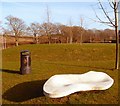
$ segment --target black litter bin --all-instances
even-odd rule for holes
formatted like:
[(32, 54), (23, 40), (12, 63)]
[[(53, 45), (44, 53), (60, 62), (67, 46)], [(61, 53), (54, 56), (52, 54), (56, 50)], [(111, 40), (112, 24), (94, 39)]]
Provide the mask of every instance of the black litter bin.
[(20, 52), (20, 64), (21, 62), (20, 70), (21, 74), (29, 74), (31, 71), (31, 55), (29, 51), (28, 50), (24, 50)]

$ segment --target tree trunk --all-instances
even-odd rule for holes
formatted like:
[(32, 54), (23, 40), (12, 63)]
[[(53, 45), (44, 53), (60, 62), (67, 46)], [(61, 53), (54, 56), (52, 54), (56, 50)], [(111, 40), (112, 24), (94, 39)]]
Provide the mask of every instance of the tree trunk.
[(73, 37), (71, 36), (70, 36), (70, 43), (71, 45), (73, 41)]
[(51, 37), (48, 35), (49, 44), (51, 44)]
[(119, 37), (118, 24), (118, 9), (114, 9), (115, 17), (115, 27), (116, 41), (116, 56), (115, 69), (119, 69)]
[(66, 43), (69, 43), (69, 37), (67, 35), (66, 39)]
[(4, 36), (3, 39), (3, 49), (6, 49), (7, 48), (6, 43), (6, 36)]
[(19, 45), (18, 41), (18, 37), (19, 36), (15, 35), (15, 46), (18, 46)]
[(117, 25), (115, 29), (116, 37), (116, 56), (115, 69), (119, 69), (119, 36), (118, 29)]
[(70, 28), (70, 44), (74, 43), (73, 42), (73, 37), (72, 28)]
[(34, 33), (34, 43), (37, 44), (37, 35), (38, 34)]
[(119, 34), (117, 34), (116, 41), (116, 62), (115, 69), (119, 69), (119, 38), (118, 40), (119, 36), (118, 38)]
[(80, 38), (80, 43), (81, 45), (83, 41), (81, 40), (83, 40), (82, 36), (82, 32), (81, 31)]

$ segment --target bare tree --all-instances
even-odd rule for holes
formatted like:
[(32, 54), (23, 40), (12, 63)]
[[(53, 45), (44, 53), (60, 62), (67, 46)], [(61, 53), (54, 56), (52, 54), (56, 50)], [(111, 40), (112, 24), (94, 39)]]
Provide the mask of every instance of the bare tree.
[(3, 28), (3, 35), (2, 33), (3, 37), (3, 46), (5, 50), (7, 47), (8, 42), (7, 41), (8, 37), (12, 35), (13, 33), (7, 29)]
[(30, 31), (34, 38), (34, 43), (38, 43), (38, 39), (37, 39), (40, 34), (41, 30), (41, 25), (38, 23), (31, 23), (29, 28), (28, 26), (28, 28), (29, 32)]
[(73, 40), (73, 31), (71, 30), (73, 30), (71, 18), (70, 19), (69, 25), (70, 24), (69, 28), (69, 32), (70, 40), (70, 44), (72, 44)]
[(46, 12), (47, 22), (43, 24), (43, 26), (45, 30), (47, 37), (48, 35), (49, 45), (51, 43), (50, 40), (51, 40), (50, 31), (51, 27), (50, 20), (51, 16), (50, 18), (50, 11), (48, 5), (46, 7)]
[(57, 31), (56, 27), (57, 28), (55, 24), (51, 23), (43, 23), (41, 26), (42, 29), (41, 29), (44, 34), (44, 35), (48, 36), (49, 44), (51, 43), (51, 36), (52, 34), (56, 34), (56, 29)]
[(80, 44), (82, 44), (83, 40), (83, 30), (84, 32), (83, 27), (83, 21), (84, 21), (82, 17), (80, 19)]
[(1, 26), (2, 22), (1, 20), (0, 23), (0, 30), (2, 30), (2, 24)]
[(50, 17), (51, 19), (50, 14), (50, 10), (47, 4), (46, 9), (47, 21), (47, 23), (50, 23)]
[(107, 21), (102, 20), (96, 13), (95, 11), (95, 14), (98, 20), (98, 22), (105, 24), (106, 24), (115, 28), (116, 42), (116, 58), (115, 65), (115, 69), (119, 69), (119, 40), (118, 25), (118, 10), (120, 2), (119, 0), (108, 0), (108, 2), (110, 6), (113, 10), (114, 15), (114, 19), (111, 18), (108, 11), (106, 9), (100, 0), (98, 0), (100, 7), (100, 8), (105, 16), (107, 20)]
[(11, 16), (7, 16), (9, 17), (6, 17), (7, 23), (6, 23), (11, 31), (13, 32), (15, 36), (15, 41), (17, 47), (18, 45), (18, 38), (22, 33), (25, 29), (25, 24), (23, 20), (16, 17)]
[(62, 35), (66, 38), (66, 43), (69, 43), (70, 39), (69, 41), (70, 37), (70, 27), (69, 26), (61, 25), (60, 27), (60, 31)]
[(6, 49), (6, 37), (4, 35), (4, 28), (2, 26), (2, 21), (0, 21), (0, 51), (2, 49)]

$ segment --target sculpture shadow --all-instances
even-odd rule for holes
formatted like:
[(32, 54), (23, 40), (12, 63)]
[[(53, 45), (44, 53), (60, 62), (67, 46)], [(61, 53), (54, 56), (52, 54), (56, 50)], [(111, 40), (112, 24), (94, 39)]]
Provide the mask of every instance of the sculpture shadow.
[(17, 85), (16, 85), (5, 92), (2, 96), (2, 98), (10, 101), (17, 102), (21, 102), (31, 99), (44, 96), (43, 91), (43, 86), (46, 81), (47, 80), (35, 80), (37, 81), (27, 82), (21, 83)]
[(0, 71), (13, 74), (21, 74), (20, 71), (14, 70), (4, 69), (0, 69)]

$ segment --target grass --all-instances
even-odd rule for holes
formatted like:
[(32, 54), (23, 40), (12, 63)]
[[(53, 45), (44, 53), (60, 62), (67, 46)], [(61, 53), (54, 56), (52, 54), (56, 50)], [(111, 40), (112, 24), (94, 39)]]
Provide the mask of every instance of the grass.
[[(2, 51), (2, 64), (3, 62), (2, 71), (2, 100), (3, 104), (117, 104), (118, 102), (118, 70), (114, 70), (115, 54), (115, 45), (113, 44), (81, 44), (83, 45), (77, 44), (52, 44), (48, 45), (46, 44), (38, 45), (34, 44), (32, 45), (24, 45), (7, 49)], [(89, 70), (101, 71), (106, 73), (112, 77), (115, 81), (115, 82), (112, 87), (107, 90), (103, 91), (98, 91), (78, 92), (62, 98), (56, 99), (52, 99), (44, 96), (43, 93), (42, 89), (43, 85), (48, 78), (55, 74), (80, 73), (80, 74), (86, 72), (91, 71)], [(26, 49), (30, 51), (31, 53), (32, 64), (31, 65), (32, 70), (30, 74), (26, 75), (21, 75), (19, 74), (20, 64), (20, 51), (22, 50), (26, 50)]]

